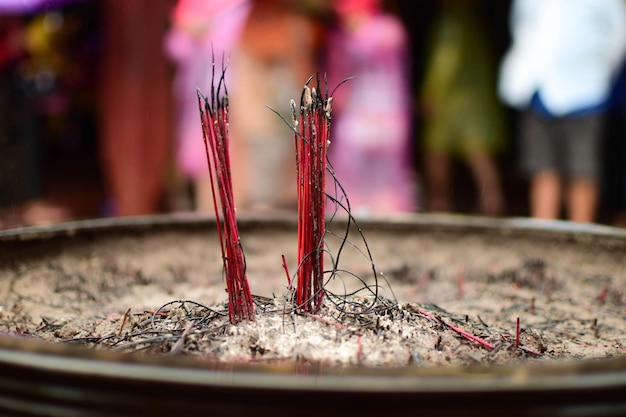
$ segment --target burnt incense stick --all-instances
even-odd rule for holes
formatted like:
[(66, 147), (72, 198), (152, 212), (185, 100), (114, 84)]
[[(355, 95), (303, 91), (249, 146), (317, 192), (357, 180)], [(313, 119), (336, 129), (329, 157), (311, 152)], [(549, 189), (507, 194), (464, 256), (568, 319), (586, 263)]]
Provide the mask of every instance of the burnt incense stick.
[(296, 161), (298, 213), (298, 234), (297, 257), (298, 261), (297, 282), (295, 293), (297, 305), (306, 312), (315, 313), (321, 308), (324, 295), (324, 249), (326, 193), (325, 188), (325, 178), (327, 166), (327, 152), (331, 123), (331, 108), (332, 98), (320, 95), (319, 78), (317, 78), (317, 89), (307, 86), (313, 77), (311, 77), (304, 86), (300, 101), (299, 112), (293, 100), (292, 105)]
[(223, 263), (228, 296), (228, 307), (230, 323), (235, 324), (245, 320), (254, 320), (255, 315), (253, 301), (246, 274), (246, 264), (237, 224), (233, 192), (229, 148), (229, 107), (227, 90), (224, 85), (224, 78), (225, 68), (223, 67), (216, 93), (214, 82), (215, 76), (213, 71), (210, 100), (198, 89), (198, 100), (205, 148), (209, 170), (219, 240)]

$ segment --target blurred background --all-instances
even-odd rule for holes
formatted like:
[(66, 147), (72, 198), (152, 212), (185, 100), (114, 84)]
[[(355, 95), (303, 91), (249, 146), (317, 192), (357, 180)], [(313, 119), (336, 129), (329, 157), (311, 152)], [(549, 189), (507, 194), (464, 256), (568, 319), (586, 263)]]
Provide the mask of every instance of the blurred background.
[[(56, 0), (0, 0), (0, 228), (89, 218), (189, 211), (212, 211), (195, 90), (209, 91), (213, 56), (220, 67), (224, 56), (228, 60), (227, 83), (230, 100), (235, 198), (242, 211), (295, 209), (290, 185), (294, 158), (292, 134), (267, 105), (290, 117), (289, 99), (298, 99), (304, 81), (313, 73), (327, 74), (331, 91), (343, 78), (355, 76), (336, 90), (330, 162), (362, 215), (412, 211), (465, 213), (492, 216), (530, 216), (529, 177), (519, 171), (520, 128), (519, 109), (506, 105), (497, 95), (499, 67), (512, 43), (510, 22), (514, 2), (507, 0), (336, 0)], [(603, 130), (599, 205), (592, 221), (626, 226), (626, 108), (624, 104), (623, 67), (620, 61)]]

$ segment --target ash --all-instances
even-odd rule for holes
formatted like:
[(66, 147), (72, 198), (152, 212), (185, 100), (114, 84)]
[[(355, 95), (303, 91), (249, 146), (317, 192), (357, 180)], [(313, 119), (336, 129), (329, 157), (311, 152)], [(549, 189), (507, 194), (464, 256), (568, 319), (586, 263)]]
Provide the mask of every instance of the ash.
[(133, 315), (122, 326), (125, 330), (102, 337), (75, 337), (65, 342), (91, 345), (100, 349), (111, 349), (151, 355), (177, 355), (224, 363), (301, 363), (332, 367), (350, 366), (379, 367), (466, 365), (479, 363), (500, 364), (541, 358), (542, 345), (541, 336), (528, 331), (524, 336), (524, 348), (515, 347), (511, 336), (485, 324), (458, 317), (436, 306), (394, 302), (378, 298), (351, 297), (328, 299), (318, 314), (310, 314), (295, 308), (286, 297), (268, 298), (255, 296), (256, 320), (233, 325), (228, 321), (227, 304), (206, 305), (187, 300), (171, 301), (153, 312)]

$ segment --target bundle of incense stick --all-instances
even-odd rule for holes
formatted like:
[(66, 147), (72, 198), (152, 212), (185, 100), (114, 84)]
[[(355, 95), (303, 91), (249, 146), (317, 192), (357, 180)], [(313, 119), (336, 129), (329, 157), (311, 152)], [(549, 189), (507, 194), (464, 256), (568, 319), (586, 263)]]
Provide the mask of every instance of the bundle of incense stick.
[[(224, 87), (224, 93), (220, 94), (224, 78), (224, 69), (216, 93), (213, 82), (211, 88), (211, 101), (198, 89), (198, 97), (204, 142), (211, 180), (217, 227), (224, 267), (225, 278), (227, 287), (229, 319), (231, 323), (235, 324), (245, 320), (254, 320), (255, 315), (252, 297), (246, 275), (246, 263), (240, 240), (235, 211), (229, 152), (229, 116), (228, 95)], [(216, 200), (219, 193), (220, 206)]]
[(329, 142), (332, 98), (328, 98), (328, 92), (323, 98), (319, 90), (319, 78), (316, 88), (307, 87), (312, 78), (305, 85), (300, 102), (299, 113), (295, 104), (292, 100), (293, 125), (295, 132), (295, 143), (297, 175), (298, 223), (298, 238), (297, 257), (298, 261), (296, 299), (298, 306), (305, 311), (315, 313), (321, 308), (324, 295), (324, 256), (325, 210), (326, 195), (325, 188), (325, 177), (327, 165), (327, 149)]

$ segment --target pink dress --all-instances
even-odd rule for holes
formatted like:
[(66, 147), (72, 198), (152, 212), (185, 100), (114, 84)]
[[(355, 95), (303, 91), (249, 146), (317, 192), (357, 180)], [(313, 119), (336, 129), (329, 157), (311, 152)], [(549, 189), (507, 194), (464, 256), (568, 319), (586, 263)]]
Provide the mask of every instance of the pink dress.
[[(412, 162), (411, 129), (411, 101), (408, 80), (408, 42), (405, 30), (399, 21), (390, 15), (378, 13), (365, 20), (351, 32), (339, 29), (330, 34), (328, 45), (328, 77), (331, 91), (343, 78), (356, 77), (338, 88), (334, 95), (332, 135), (329, 154), (336, 176), (346, 191), (353, 213), (378, 214), (415, 211), (417, 206), (415, 177)], [(332, 190), (331, 182), (327, 190)]]
[[(250, 2), (243, 0), (179, 0), (174, 11), (171, 28), (166, 36), (164, 48), (167, 54), (176, 64), (176, 73), (174, 81), (174, 88), (176, 119), (175, 137), (176, 151), (176, 162), (184, 174), (191, 179), (197, 179), (208, 174), (207, 161), (202, 136), (196, 89), (200, 88), (206, 95), (210, 95), (213, 51), (216, 59), (216, 77), (219, 81), (223, 54), (228, 60), (236, 46), (250, 8)], [(234, 87), (228, 75), (233, 72), (231, 68), (227, 73), (227, 86), (230, 94)]]

